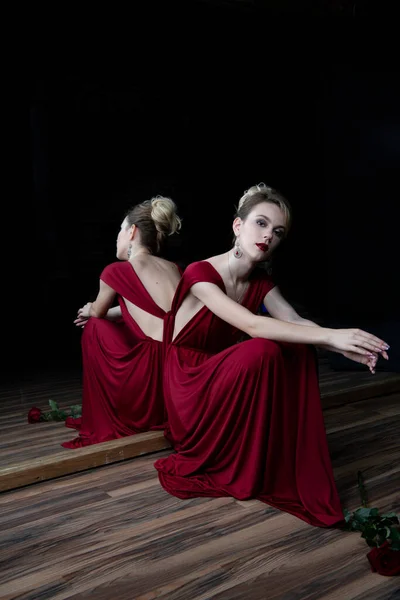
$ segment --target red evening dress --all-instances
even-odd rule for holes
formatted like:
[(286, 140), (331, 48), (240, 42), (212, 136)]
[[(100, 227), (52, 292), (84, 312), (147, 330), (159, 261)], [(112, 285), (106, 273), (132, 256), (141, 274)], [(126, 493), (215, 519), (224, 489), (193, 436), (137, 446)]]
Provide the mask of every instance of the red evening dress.
[[(321, 405), (314, 348), (308, 345), (277, 342), (259, 338), (236, 343), (240, 333), (204, 306), (184, 327), (169, 346), (165, 360), (164, 392), (171, 438), (176, 452), (155, 462), (161, 484), (167, 492), (180, 498), (230, 496), (242, 500), (254, 498), (294, 515), (313, 525), (325, 527), (342, 523), (343, 515), (333, 475)], [(226, 292), (222, 278), (210, 263), (202, 261), (189, 266), (182, 277), (173, 302), (172, 314), (175, 315), (193, 284), (200, 282), (211, 282)], [(241, 303), (255, 314), (265, 296), (275, 286), (265, 273), (255, 271)], [(174, 322), (171, 318), (169, 325), (171, 331)]]
[(107, 266), (101, 274), (101, 279), (116, 291), (123, 317), (118, 323), (96, 318), (90, 318), (84, 328), (82, 338), (83, 385), (82, 408), (82, 419), (68, 419), (67, 426), (79, 429), (79, 436), (73, 440), (62, 444), (66, 448), (77, 448), (131, 435), (150, 430), (161, 430), (165, 428), (166, 418), (163, 392), (162, 375), (165, 351), (165, 344), (145, 335), (128, 311), (124, 298), (139, 308), (164, 321), (164, 330), (170, 314), (161, 309), (153, 300), (139, 278), (130, 262), (115, 262)]

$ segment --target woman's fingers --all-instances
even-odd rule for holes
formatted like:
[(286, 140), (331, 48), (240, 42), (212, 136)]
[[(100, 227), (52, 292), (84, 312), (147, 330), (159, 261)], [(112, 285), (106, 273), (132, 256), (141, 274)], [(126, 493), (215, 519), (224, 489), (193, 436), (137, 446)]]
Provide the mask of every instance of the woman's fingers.
[(366, 350), (373, 352), (384, 352), (381, 348), (376, 346), (376, 344), (372, 343), (364, 338), (355, 338), (354, 343), (358, 345)]
[(389, 348), (388, 344), (387, 344), (375, 336), (359, 330), (355, 330), (353, 338), (353, 343), (369, 351), (376, 352), (382, 354), (388, 361), (388, 356), (387, 351)]
[(375, 369), (377, 362), (378, 358), (378, 354), (374, 353), (370, 358), (368, 362), (368, 366), (371, 373), (371, 374), (375, 374)]
[(349, 344), (348, 351), (357, 353), (357, 354), (365, 356), (368, 359), (374, 358), (376, 356), (376, 352), (370, 350), (355, 344)]
[(356, 338), (359, 339), (364, 340), (369, 343), (375, 346), (377, 350), (384, 351), (388, 350), (389, 349), (389, 345), (384, 341), (374, 335), (369, 333), (362, 330), (356, 330), (355, 333)]
[(74, 324), (77, 326), (82, 326), (82, 327), (86, 324), (88, 319), (87, 318), (79, 317), (74, 320)]

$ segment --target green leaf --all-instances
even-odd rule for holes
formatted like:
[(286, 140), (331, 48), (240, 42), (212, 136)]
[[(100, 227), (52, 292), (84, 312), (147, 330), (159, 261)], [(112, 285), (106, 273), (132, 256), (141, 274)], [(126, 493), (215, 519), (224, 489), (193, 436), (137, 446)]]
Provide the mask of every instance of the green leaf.
[(363, 508), (358, 508), (354, 513), (354, 518), (359, 521), (363, 522), (367, 521), (370, 517), (371, 516), (375, 516), (375, 514), (371, 515), (372, 511), (376, 510), (377, 509)]
[(348, 511), (349, 510), (344, 510), (343, 515), (344, 513), (345, 521), (346, 523), (350, 523), (349, 522), (352, 518), (353, 517), (353, 513)]
[(70, 408), (71, 412), (71, 416), (74, 418), (81, 417), (82, 411), (82, 406), (80, 405), (72, 405)]
[(54, 400), (49, 400), (49, 404), (51, 409), (53, 410), (51, 411), (58, 411), (58, 406), (57, 402), (53, 401)]
[(58, 409), (54, 410), (44, 413), (46, 421), (60, 421), (65, 420), (66, 416), (66, 415), (65, 411), (62, 411), (57, 408)]
[(381, 516), (384, 518), (396, 518), (398, 521), (398, 515), (394, 512), (389, 512), (391, 513), (386, 513)]
[(387, 513), (382, 515), (382, 519), (385, 519), (385, 521), (389, 522), (392, 524), (398, 525), (400, 524), (400, 520), (399, 516), (395, 513)]
[(391, 527), (390, 530), (390, 539), (394, 542), (400, 542), (400, 531), (395, 527)]

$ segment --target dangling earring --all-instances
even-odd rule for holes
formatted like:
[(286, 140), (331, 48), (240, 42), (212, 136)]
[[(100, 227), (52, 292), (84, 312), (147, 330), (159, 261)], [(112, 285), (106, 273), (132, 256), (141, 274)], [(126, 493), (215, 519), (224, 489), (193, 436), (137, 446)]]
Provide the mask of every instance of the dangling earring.
[(238, 238), (236, 238), (234, 250), (233, 255), (234, 253), (234, 257), (238, 259), (242, 257), (243, 254), (239, 244), (239, 242)]
[(130, 244), (127, 251), (128, 260), (130, 259), (132, 251), (132, 245)]

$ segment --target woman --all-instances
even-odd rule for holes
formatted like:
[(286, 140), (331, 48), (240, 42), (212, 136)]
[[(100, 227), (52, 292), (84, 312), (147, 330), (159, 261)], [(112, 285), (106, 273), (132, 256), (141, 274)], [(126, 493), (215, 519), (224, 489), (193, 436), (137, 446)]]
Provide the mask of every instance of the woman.
[[(164, 390), (170, 430), (176, 453), (155, 462), (162, 486), (170, 493), (181, 498), (204, 496), (231, 496), (242, 500), (255, 498), (293, 514), (313, 525), (331, 526), (341, 522), (343, 517), (332, 471), (322, 413), (313, 345), (325, 346), (367, 366), (374, 372), (378, 353), (387, 358), (387, 345), (373, 335), (356, 329), (340, 330), (323, 328), (300, 317), (284, 298), (264, 270), (254, 268), (260, 263), (268, 260), (287, 233), (290, 225), (290, 206), (279, 193), (263, 184), (250, 188), (241, 199), (233, 225), (235, 247), (223, 254), (190, 265), (183, 275), (173, 302), (172, 342), (167, 351), (164, 380)], [(262, 302), (272, 318), (256, 315)], [(235, 344), (243, 331), (253, 339)]]
[[(176, 265), (157, 256), (165, 237), (179, 230), (181, 223), (172, 199), (157, 197), (137, 205), (128, 212), (121, 225), (117, 240), (117, 258), (124, 262), (115, 262), (105, 268), (100, 277), (100, 288), (96, 300), (79, 309), (75, 324), (84, 327), (82, 338), (83, 377), (82, 419), (68, 419), (66, 425), (80, 430), (79, 438), (61, 444), (66, 448), (76, 448), (155, 429), (163, 429), (165, 425), (165, 411), (162, 387), (162, 373), (164, 357), (164, 326), (168, 319), (173, 297), (180, 279), (180, 271)], [(119, 307), (110, 308), (117, 296)]]

